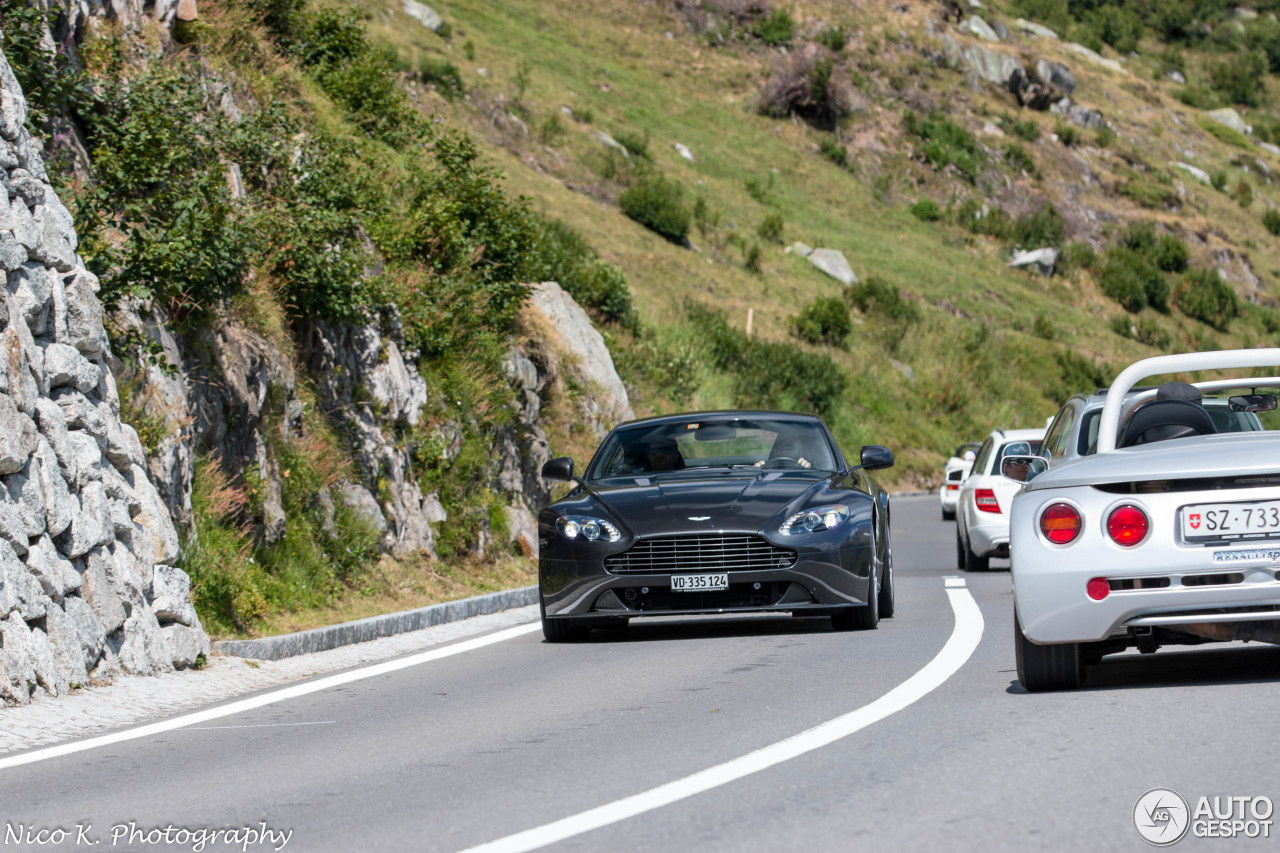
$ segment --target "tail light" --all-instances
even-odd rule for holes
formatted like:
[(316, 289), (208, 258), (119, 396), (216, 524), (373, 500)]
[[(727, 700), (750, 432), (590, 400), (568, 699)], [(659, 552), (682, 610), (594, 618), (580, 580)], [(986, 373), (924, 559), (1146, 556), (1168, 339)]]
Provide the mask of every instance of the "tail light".
[(1069, 504), (1063, 503), (1053, 503), (1042, 512), (1040, 519), (1040, 528), (1043, 535), (1052, 543), (1063, 545), (1068, 544), (1076, 539), (1082, 527), (1082, 520), (1077, 510)]
[(1088, 581), (1086, 587), (1086, 592), (1089, 597), (1096, 601), (1100, 601), (1104, 599), (1109, 595), (1110, 589), (1110, 584), (1108, 580), (1104, 578), (1095, 577)]
[(1134, 505), (1126, 504), (1115, 508), (1108, 517), (1106, 526), (1108, 534), (1113, 541), (1121, 546), (1130, 547), (1138, 544), (1144, 540), (1149, 527), (1149, 520), (1143, 511)]
[(986, 488), (980, 488), (975, 490), (975, 500), (978, 510), (985, 512), (1000, 514), (1001, 510), (997, 501), (994, 490)]
[(951, 483), (947, 485), (947, 491), (957, 491), (959, 488), (959, 484)]

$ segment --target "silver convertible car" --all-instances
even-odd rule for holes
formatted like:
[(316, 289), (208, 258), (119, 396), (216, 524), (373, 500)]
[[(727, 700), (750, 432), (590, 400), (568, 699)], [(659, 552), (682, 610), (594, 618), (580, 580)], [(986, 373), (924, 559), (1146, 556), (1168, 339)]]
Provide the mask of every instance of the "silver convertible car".
[[(1041, 457), (1013, 457), (1004, 461), (1004, 474), (1028, 483), (1011, 505), (1011, 555), (1015, 605), (1015, 642), (1019, 680), (1028, 691), (1071, 689), (1083, 684), (1087, 666), (1108, 653), (1134, 647), (1150, 653), (1162, 645), (1241, 640), (1280, 642), (1280, 432), (1243, 429), (1221, 432), (1195, 390), (1189, 395), (1147, 392), (1137, 406), (1130, 389), (1144, 377), (1199, 371), (1236, 371), (1238, 386), (1249, 387), (1251, 370), (1280, 366), (1280, 348), (1167, 355), (1138, 362), (1122, 372), (1108, 391), (1097, 422), (1096, 451), (1051, 466)], [(1251, 393), (1228, 398), (1230, 410), (1251, 414), (1276, 409), (1275, 395)]]

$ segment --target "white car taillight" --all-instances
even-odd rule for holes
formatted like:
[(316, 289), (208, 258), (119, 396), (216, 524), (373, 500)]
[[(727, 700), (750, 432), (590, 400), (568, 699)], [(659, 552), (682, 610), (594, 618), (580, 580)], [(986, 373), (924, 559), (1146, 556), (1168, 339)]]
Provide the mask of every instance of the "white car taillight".
[(985, 512), (1000, 514), (1001, 510), (993, 490), (986, 488), (979, 488), (975, 490), (975, 502), (978, 510)]

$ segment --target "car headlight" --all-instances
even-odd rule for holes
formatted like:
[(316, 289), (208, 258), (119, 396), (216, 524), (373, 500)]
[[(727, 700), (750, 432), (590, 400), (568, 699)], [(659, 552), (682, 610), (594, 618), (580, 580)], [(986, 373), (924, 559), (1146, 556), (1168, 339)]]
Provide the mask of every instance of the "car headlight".
[(781, 535), (798, 535), (806, 533), (835, 529), (847, 520), (849, 513), (848, 507), (841, 505), (828, 505), (805, 510), (792, 516), (781, 526), (780, 531)]
[(576, 516), (563, 516), (557, 519), (556, 526), (559, 533), (569, 540), (578, 540), (614, 542), (620, 540), (620, 532), (614, 525), (607, 521), (592, 517)]

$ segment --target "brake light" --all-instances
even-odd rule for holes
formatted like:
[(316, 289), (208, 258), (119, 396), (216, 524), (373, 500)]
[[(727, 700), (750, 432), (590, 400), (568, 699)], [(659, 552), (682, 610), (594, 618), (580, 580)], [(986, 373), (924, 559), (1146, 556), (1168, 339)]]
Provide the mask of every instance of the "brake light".
[(954, 483), (947, 485), (947, 491), (955, 491), (959, 489), (959, 485)]
[(1121, 546), (1130, 547), (1138, 544), (1143, 541), (1147, 533), (1149, 525), (1148, 517), (1137, 506), (1125, 504), (1112, 511), (1107, 520), (1107, 531), (1112, 540)]
[(1086, 587), (1086, 592), (1089, 597), (1096, 601), (1100, 601), (1104, 599), (1109, 595), (1110, 589), (1110, 584), (1107, 579), (1094, 577), (1088, 581)]
[(978, 510), (986, 512), (1000, 514), (1001, 510), (993, 490), (986, 488), (980, 488), (975, 490), (975, 500)]
[(1055, 544), (1068, 544), (1076, 539), (1082, 527), (1082, 520), (1076, 509), (1068, 503), (1054, 503), (1046, 508), (1042, 513), (1040, 519), (1040, 528), (1043, 535), (1051, 542)]

